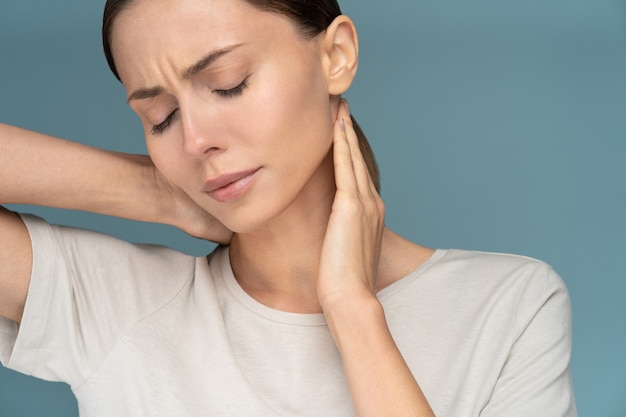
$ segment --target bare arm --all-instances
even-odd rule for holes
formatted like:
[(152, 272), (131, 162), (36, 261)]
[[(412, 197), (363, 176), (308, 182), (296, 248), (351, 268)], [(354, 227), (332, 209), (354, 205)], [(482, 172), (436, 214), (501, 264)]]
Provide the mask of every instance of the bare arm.
[[(88, 211), (136, 220), (174, 225), (193, 235), (220, 242), (229, 241), (230, 233), (219, 222), (191, 201), (186, 194), (165, 180), (155, 168), (148, 156), (125, 154), (102, 150), (0, 123), (0, 204), (27, 204)], [(26, 228), (18, 216), (2, 208), (0, 214), (0, 315), (20, 321), (28, 288), (32, 259), (30, 242)]]
[(376, 299), (363, 299), (352, 303), (344, 302), (325, 307), (325, 314), (335, 341), (339, 348), (358, 417), (378, 416), (411, 417), (434, 417), (433, 411), (393, 339), (387, 325), (382, 307)]
[(218, 222), (192, 202), (186, 195), (162, 177), (148, 156), (127, 154), (103, 150), (11, 126), (0, 124), (0, 185), (0, 204), (27, 204), (88, 211), (142, 221), (168, 224), (178, 227), (192, 235), (220, 242), (228, 239), (229, 234)]

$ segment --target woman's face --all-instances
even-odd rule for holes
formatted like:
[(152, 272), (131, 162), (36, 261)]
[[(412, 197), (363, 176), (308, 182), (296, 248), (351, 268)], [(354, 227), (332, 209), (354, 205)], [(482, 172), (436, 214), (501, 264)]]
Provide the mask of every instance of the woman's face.
[(184, 190), (199, 204), (233, 231), (244, 232), (253, 230), (303, 201), (314, 201), (332, 185), (332, 162), (329, 156), (334, 118), (325, 73), (320, 39), (304, 39), (290, 20), (281, 15), (260, 11), (244, 1), (222, 0), (137, 0), (117, 17), (112, 35), (112, 44), (115, 61), (129, 98), (129, 103), (139, 116), (144, 127), (148, 151), (160, 172)]

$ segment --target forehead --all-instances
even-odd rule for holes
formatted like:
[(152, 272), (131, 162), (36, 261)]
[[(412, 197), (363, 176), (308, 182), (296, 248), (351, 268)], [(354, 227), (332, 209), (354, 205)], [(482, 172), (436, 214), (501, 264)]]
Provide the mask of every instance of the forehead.
[[(264, 12), (243, 0), (130, 0), (124, 8), (118, 13), (114, 27), (114, 34), (123, 36), (145, 26), (146, 24), (159, 25), (176, 25), (179, 31), (178, 25), (203, 21), (213, 27), (222, 22), (230, 26), (244, 19), (256, 16)], [(168, 26), (161, 26), (159, 30), (168, 30)], [(189, 29), (197, 29), (198, 27), (193, 26)]]
[(297, 37), (296, 28), (289, 19), (275, 13), (262, 11), (242, 0), (135, 0), (117, 16), (112, 29), (111, 42), (113, 55), (124, 84), (131, 74), (135, 74), (137, 69), (168, 63), (171, 68), (185, 68), (212, 49), (217, 49), (236, 44), (263, 44), (267, 48), (269, 43), (275, 43), (285, 39)]

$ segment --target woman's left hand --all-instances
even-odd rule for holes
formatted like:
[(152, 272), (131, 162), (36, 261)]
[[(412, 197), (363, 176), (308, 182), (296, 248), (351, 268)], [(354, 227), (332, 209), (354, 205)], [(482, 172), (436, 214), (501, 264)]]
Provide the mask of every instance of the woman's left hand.
[(359, 147), (358, 139), (352, 125), (347, 103), (341, 101), (334, 133), (334, 154), (335, 179), (337, 189), (322, 248), (317, 292), (330, 332), (341, 355), (345, 373), (356, 412), (359, 417), (396, 416), (408, 416), (433, 417), (434, 413), (395, 343), (388, 327), (382, 305), (376, 297), (378, 268), (384, 228), (384, 205), (372, 181)]
[(384, 204), (375, 187), (359, 147), (359, 141), (352, 125), (348, 104), (343, 99), (340, 104), (334, 130), (333, 153), (336, 185), (337, 189), (322, 249), (317, 291), (320, 303), (325, 312), (338, 305), (346, 307), (348, 299), (358, 302), (375, 299), (376, 289), (376, 282), (384, 222), (385, 209)]

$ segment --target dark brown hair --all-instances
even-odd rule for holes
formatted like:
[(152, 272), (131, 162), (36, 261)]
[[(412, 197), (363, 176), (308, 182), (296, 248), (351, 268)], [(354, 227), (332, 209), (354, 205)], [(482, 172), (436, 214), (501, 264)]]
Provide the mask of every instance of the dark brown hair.
[[(302, 34), (306, 37), (311, 38), (325, 31), (335, 18), (341, 15), (341, 10), (336, 0), (243, 0), (261, 10), (272, 12), (283, 15), (291, 19), (299, 28)], [(123, 10), (131, 4), (134, 0), (107, 0), (104, 9), (102, 31), (103, 46), (106, 59), (109, 66), (116, 78), (120, 79), (113, 57), (111, 45), (111, 35), (115, 19)], [(370, 146), (357, 121), (352, 116), (352, 121), (359, 140), (359, 144), (369, 171), (377, 190), (380, 191), (379, 169)]]

